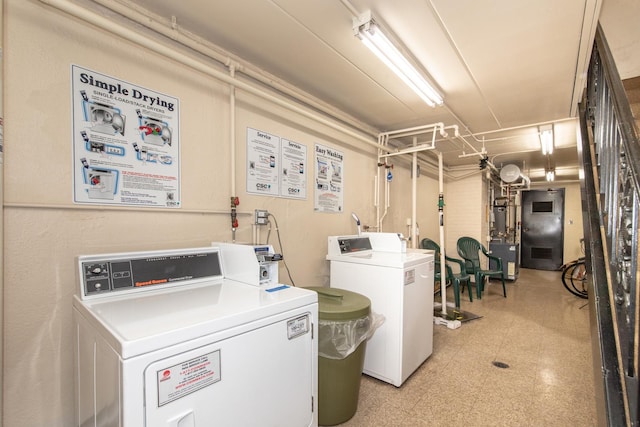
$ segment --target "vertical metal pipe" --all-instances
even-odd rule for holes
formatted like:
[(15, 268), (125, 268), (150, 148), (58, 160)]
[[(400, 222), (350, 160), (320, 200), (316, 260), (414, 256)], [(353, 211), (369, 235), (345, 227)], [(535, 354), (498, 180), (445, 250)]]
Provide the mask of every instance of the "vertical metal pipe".
[(446, 263), (445, 253), (446, 247), (445, 243), (444, 220), (444, 197), (443, 174), (443, 160), (442, 153), (438, 152), (439, 174), (439, 200), (438, 204), (439, 218), (440, 257), (440, 279), (442, 306), (442, 314), (446, 317), (447, 312), (446, 297)]
[[(417, 229), (416, 225), (417, 221), (417, 178), (418, 180), (417, 171), (417, 152), (412, 153), (412, 208), (411, 231), (411, 236), (412, 248), (418, 248), (417, 235)], [(415, 135), (413, 138), (413, 147), (417, 146), (417, 138)]]
[[(232, 82), (229, 86), (229, 114), (230, 118), (229, 123), (230, 157), (230, 186), (231, 198), (233, 199), (237, 198), (236, 189), (236, 151), (235, 128), (235, 87)], [(236, 232), (237, 228), (235, 222), (235, 207), (233, 202), (232, 205), (232, 225), (231, 229), (232, 233), (232, 242), (236, 242)], [(233, 81), (235, 77), (235, 68), (232, 64), (229, 68), (229, 73), (232, 80)]]
[[(230, 104), (229, 109), (230, 119), (229, 123), (230, 145), (230, 168), (231, 196), (236, 196), (236, 162), (235, 117), (235, 86), (232, 84), (228, 85), (230, 90), (229, 99)], [(231, 78), (235, 79), (235, 68), (232, 64), (229, 68)]]
[[(3, 179), (4, 174), (3, 169), (3, 163), (4, 127), (3, 122), (4, 118), (3, 103), (3, 87), (4, 83), (2, 71), (3, 69), (3, 38), (2, 40), (4, 16), (3, 13), (3, 2), (0, 2), (0, 201), (4, 207), (4, 199), (3, 190), (4, 186)], [(4, 300), (3, 302), (4, 289), (3, 274), (0, 274), (0, 348), (4, 350), (4, 338), (3, 334), (4, 326)], [(4, 375), (0, 372), (0, 414), (4, 413), (3, 410), (3, 404), (4, 400), (3, 395)], [(3, 215), (4, 209), (0, 209), (0, 236), (1, 242), (4, 242), (4, 233), (3, 226), (4, 220)], [(0, 244), (0, 272), (3, 272), (4, 256), (3, 249), (5, 244)], [(0, 351), (0, 369), (4, 366), (3, 357), (3, 351)]]

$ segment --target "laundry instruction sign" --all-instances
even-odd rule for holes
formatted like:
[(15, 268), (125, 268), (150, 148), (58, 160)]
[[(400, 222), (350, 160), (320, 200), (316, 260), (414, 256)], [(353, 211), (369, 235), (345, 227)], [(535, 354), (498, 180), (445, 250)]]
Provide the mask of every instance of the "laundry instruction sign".
[(180, 208), (179, 102), (177, 98), (72, 64), (73, 139), (74, 202), (79, 203), (174, 208)]
[(338, 213), (343, 211), (344, 199), (343, 191), (344, 181), (344, 156), (343, 152), (321, 144), (315, 144), (315, 172), (314, 211), (325, 212)]
[(247, 128), (247, 193), (298, 199), (306, 199), (306, 175), (307, 149), (306, 145), (277, 136), (257, 129)]

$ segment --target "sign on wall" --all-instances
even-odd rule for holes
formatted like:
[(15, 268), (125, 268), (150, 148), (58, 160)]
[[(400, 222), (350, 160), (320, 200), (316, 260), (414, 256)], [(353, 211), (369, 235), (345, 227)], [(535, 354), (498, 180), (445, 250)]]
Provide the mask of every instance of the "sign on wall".
[(344, 181), (344, 156), (342, 152), (320, 144), (315, 144), (315, 164), (314, 211), (335, 213), (343, 211), (344, 197), (343, 193)]
[(282, 138), (282, 146), (281, 160), (282, 170), (280, 182), (280, 196), (301, 199), (306, 199), (306, 178), (307, 174), (306, 169), (307, 147), (305, 145)]
[(81, 67), (72, 65), (73, 184), (74, 202), (92, 204), (176, 208), (180, 208), (179, 102), (177, 98)]
[(269, 133), (247, 127), (247, 168), (246, 187), (247, 193), (299, 199), (306, 199), (306, 164), (307, 146)]
[(247, 192), (252, 193), (265, 195), (278, 196), (279, 192), (278, 181), (279, 183), (280, 139), (278, 136), (254, 129), (247, 128)]

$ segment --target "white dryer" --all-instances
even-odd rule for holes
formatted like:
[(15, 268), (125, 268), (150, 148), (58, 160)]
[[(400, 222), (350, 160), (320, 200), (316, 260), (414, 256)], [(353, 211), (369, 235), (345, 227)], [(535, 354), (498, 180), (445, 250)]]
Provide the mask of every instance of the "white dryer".
[(255, 262), (255, 254), (251, 249), (245, 262), (222, 262), (225, 252), (217, 247), (178, 250), (83, 256), (78, 259), (80, 291), (73, 301), (75, 332), (76, 426), (167, 427), (251, 426), (317, 426), (317, 292), (282, 285), (265, 288), (225, 278), (224, 266), (249, 265)]
[(407, 251), (405, 242), (395, 233), (363, 233), (356, 236), (329, 236), (328, 241), (328, 253), (327, 258), (330, 262), (330, 286), (349, 290), (367, 296), (371, 301), (371, 311), (385, 316), (385, 321), (368, 342), (365, 354), (364, 373), (399, 387), (433, 352), (433, 293), (434, 256), (431, 251)]

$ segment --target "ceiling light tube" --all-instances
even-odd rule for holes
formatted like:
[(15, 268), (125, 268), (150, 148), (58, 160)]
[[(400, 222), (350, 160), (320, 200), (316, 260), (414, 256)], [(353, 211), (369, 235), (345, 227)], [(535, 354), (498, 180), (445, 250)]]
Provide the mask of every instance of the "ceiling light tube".
[(357, 20), (354, 20), (354, 31), (356, 35), (368, 48), (415, 92), (424, 102), (433, 107), (443, 104), (443, 98), (424, 77), (383, 33), (373, 20), (369, 12)]
[(539, 131), (540, 140), (542, 153), (544, 155), (552, 155), (554, 148), (554, 140), (553, 125), (547, 125), (543, 126), (540, 126)]
[(546, 173), (546, 180), (547, 182), (551, 182), (554, 181), (555, 175), (555, 174), (554, 170), (547, 170)]

